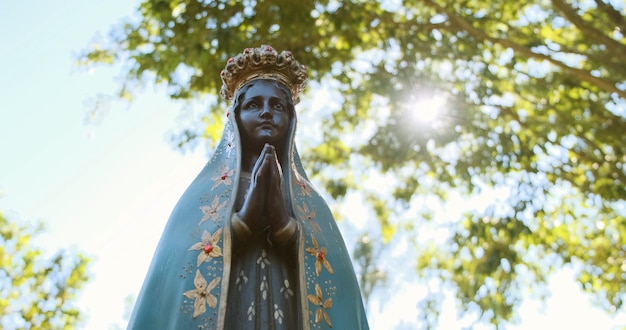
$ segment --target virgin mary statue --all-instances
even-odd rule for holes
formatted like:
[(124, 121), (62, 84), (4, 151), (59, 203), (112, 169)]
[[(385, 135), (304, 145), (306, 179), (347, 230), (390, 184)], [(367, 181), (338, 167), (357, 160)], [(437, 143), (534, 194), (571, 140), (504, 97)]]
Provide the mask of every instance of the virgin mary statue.
[(286, 51), (279, 53), (270, 46), (249, 49), (229, 60), (221, 74), (223, 85), (220, 94), (232, 102), (222, 138), (211, 159), (184, 193), (173, 211), (161, 237), (130, 320), (128, 329), (334, 329), (348, 330), (368, 328), (360, 291), (347, 249), (329, 208), (309, 181), (303, 169), (294, 141), (296, 121), (295, 105), (307, 79), (307, 70)]

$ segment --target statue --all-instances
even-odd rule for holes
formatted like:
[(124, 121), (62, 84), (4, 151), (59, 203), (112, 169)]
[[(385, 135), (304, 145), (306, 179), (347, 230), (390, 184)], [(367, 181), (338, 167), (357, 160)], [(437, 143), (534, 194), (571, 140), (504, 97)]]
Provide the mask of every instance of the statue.
[(356, 277), (344, 242), (327, 205), (310, 183), (303, 169), (294, 141), (296, 122), (295, 106), (307, 78), (306, 68), (298, 63), (289, 52), (278, 52), (269, 46), (249, 49), (229, 60), (221, 75), (223, 83), (221, 94), (232, 103), (222, 137), (212, 158), (182, 196), (172, 213), (161, 238), (129, 322), (130, 329), (369, 329)]

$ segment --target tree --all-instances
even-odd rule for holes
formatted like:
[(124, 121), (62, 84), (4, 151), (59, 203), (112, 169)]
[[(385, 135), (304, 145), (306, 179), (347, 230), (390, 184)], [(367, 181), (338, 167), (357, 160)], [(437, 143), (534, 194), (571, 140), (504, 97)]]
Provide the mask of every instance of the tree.
[(42, 230), (41, 226), (36, 227), (9, 221), (0, 212), (0, 324), (3, 329), (73, 329), (82, 322), (80, 312), (75, 303), (77, 293), (88, 280), (87, 272), (88, 258), (80, 254), (74, 254), (64, 251), (58, 251), (48, 260), (44, 255), (47, 251), (34, 247), (29, 240)]
[[(220, 85), (219, 74), (226, 59), (247, 47), (265, 44), (290, 51), (309, 67), (314, 86), (328, 86), (329, 110), (319, 115), (323, 134), (322, 143), (308, 146), (306, 162), (315, 177), (336, 200), (356, 192), (374, 211), (386, 243), (400, 232), (416, 236), (425, 225), (446, 228), (446, 244), (432, 244), (415, 238), (417, 273), (426, 278), (436, 278), (455, 292), (464, 313), (478, 312), (478, 319), (500, 326), (513, 319), (515, 308), (524, 294), (545, 280), (555, 267), (570, 265), (577, 270), (579, 284), (607, 311), (623, 310), (626, 288), (626, 65), (626, 13), (623, 4), (616, 1), (524, 0), (519, 1), (429, 0), (399, 2), (366, 0), (302, 0), (296, 5), (290, 1), (188, 1), (142, 0), (135, 18), (114, 27), (106, 44), (93, 44), (79, 58), (80, 64), (121, 63), (126, 78), (119, 95), (131, 99), (137, 85), (151, 81), (169, 87), (171, 97), (185, 99), (217, 94)], [(221, 127), (225, 105), (216, 99), (204, 116), (204, 131), (183, 130), (179, 144), (198, 139), (214, 139)], [(451, 197), (479, 205), (480, 197), (491, 196), (492, 200), (483, 207), (466, 207), (455, 218), (442, 220), (432, 203), (449, 209)], [(433, 120), (422, 124), (415, 118), (442, 108)], [(385, 181), (386, 190), (372, 183), (373, 177)], [(426, 306), (437, 306), (437, 295)], [(420, 102), (431, 97), (429, 107)]]

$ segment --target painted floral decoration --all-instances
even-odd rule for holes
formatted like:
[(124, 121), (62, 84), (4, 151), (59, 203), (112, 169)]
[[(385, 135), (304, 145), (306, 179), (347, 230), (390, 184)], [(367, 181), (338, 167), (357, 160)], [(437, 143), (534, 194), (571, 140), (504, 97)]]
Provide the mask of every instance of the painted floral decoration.
[(327, 251), (326, 247), (319, 248), (318, 243), (315, 238), (315, 237), (311, 235), (312, 241), (314, 247), (310, 247), (306, 249), (308, 253), (316, 258), (315, 265), (316, 273), (318, 277), (322, 270), (322, 264), (330, 274), (334, 273), (333, 269), (328, 260), (326, 259)]
[(210, 219), (213, 220), (217, 220), (218, 218), (218, 212), (226, 205), (226, 201), (220, 204), (219, 202), (219, 198), (220, 197), (216, 196), (213, 201), (211, 206), (208, 206), (204, 205), (199, 207), (204, 214), (203, 218), (200, 220), (199, 224), (200, 224)]
[(304, 180), (298, 180), (298, 185), (300, 186), (302, 194), (306, 196), (311, 196), (311, 192), (307, 184)]
[(315, 218), (316, 214), (316, 212), (314, 211), (309, 210), (309, 209), (306, 203), (302, 203), (304, 204), (302, 206), (298, 205), (296, 205), (297, 210), (302, 214), (302, 216), (308, 220), (312, 220)]
[(316, 212), (309, 209), (309, 208), (306, 203), (303, 203), (302, 206), (296, 204), (296, 208), (303, 218), (309, 221), (313, 229), (317, 231), (321, 231), (321, 229), (315, 220)]
[(200, 266), (204, 261), (209, 261), (213, 258), (222, 256), (222, 252), (218, 244), (222, 231), (221, 227), (212, 235), (206, 230), (202, 233), (201, 241), (194, 244), (187, 250), (199, 250), (200, 252), (197, 259), (197, 265)]
[(234, 175), (235, 171), (234, 169), (228, 170), (228, 168), (224, 168), (218, 175), (212, 178), (213, 182), (214, 180), (215, 182), (212, 188), (213, 189), (214, 189), (220, 185), (223, 184), (229, 186), (232, 184), (232, 179), (230, 178)]
[(214, 278), (208, 285), (206, 279), (202, 275), (198, 269), (195, 276), (194, 281), (195, 289), (190, 290), (183, 293), (184, 296), (191, 299), (194, 299), (194, 310), (193, 319), (200, 315), (206, 312), (206, 305), (212, 308), (215, 308), (217, 304), (217, 298), (210, 292), (215, 288), (219, 282), (221, 278), (219, 277)]
[(324, 319), (329, 327), (333, 327), (331, 322), (330, 317), (327, 312), (332, 306), (332, 297), (324, 300), (323, 299), (322, 291), (320, 287), (316, 282), (315, 287), (316, 295), (309, 294), (308, 298), (310, 302), (319, 307), (315, 314), (315, 322), (320, 323)]

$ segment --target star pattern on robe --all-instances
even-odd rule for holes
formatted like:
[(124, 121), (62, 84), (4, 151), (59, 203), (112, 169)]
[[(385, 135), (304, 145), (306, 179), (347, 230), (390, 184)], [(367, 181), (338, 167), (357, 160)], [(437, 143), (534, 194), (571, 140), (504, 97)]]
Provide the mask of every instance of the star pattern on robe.
[(200, 270), (197, 270), (195, 275), (194, 282), (195, 289), (190, 290), (183, 293), (184, 296), (191, 299), (194, 299), (194, 308), (193, 319), (200, 315), (206, 312), (206, 305), (212, 308), (215, 308), (217, 304), (217, 298), (210, 292), (215, 288), (219, 282), (221, 278), (219, 277), (214, 278), (208, 285), (206, 280), (201, 274)]

